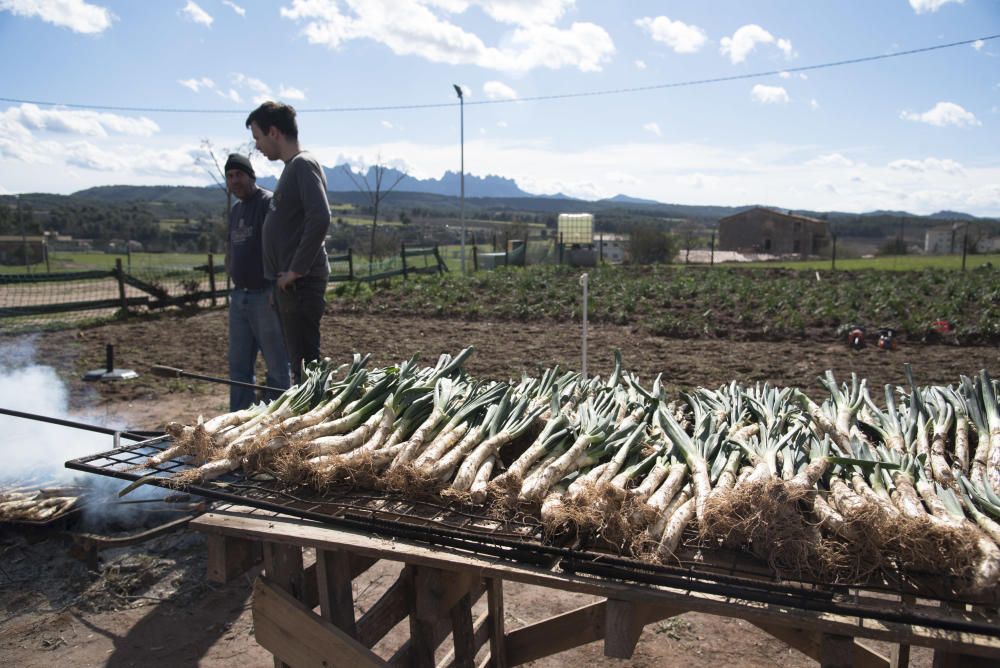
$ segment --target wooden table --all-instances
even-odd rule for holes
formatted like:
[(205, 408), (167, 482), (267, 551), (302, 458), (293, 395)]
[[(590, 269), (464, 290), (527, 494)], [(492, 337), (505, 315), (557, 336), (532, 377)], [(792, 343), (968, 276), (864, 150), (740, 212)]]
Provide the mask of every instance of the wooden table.
[[(663, 587), (611, 581), (400, 540), (389, 539), (319, 523), (243, 508), (227, 508), (198, 517), (190, 525), (208, 535), (210, 579), (222, 583), (263, 558), (264, 572), (255, 583), (253, 605), (255, 634), (259, 643), (275, 655), (275, 666), (476, 666), (475, 657), (481, 655), (479, 666), (514, 666), (602, 639), (607, 657), (630, 658), (644, 625), (691, 611), (743, 619), (818, 661), (823, 666), (907, 666), (910, 645), (934, 648), (934, 666), (1000, 666), (1000, 638), (763, 603)], [(603, 600), (511, 631), (504, 628), (503, 580), (600, 596)], [(363, 615), (355, 617), (351, 582), (381, 559), (404, 564), (399, 577)], [(387, 659), (370, 650), (395, 626), (408, 618), (409, 638)], [(959, 607), (940, 608), (940, 618), (997, 622), (997, 617)], [(857, 640), (874, 639), (894, 643), (893, 654), (887, 658)], [(453, 648), (435, 664), (435, 653), (451, 635)], [(485, 594), (486, 610), (473, 620), (472, 607)], [(306, 567), (303, 550), (315, 550), (315, 563)], [(887, 610), (906, 604), (886, 600)]]

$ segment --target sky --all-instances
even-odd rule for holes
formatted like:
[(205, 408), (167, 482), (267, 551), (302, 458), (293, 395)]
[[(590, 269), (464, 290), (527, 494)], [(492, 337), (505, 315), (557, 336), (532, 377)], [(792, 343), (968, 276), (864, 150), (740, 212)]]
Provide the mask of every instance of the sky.
[[(438, 178), (464, 164), (466, 174), (512, 177), (526, 192), (598, 199), (622, 194), (670, 203), (737, 206), (755, 203), (784, 208), (859, 212), (886, 209), (923, 214), (951, 210), (1000, 217), (1000, 37), (1000, 0), (990, 0), (471, 0), (0, 0), (0, 193), (68, 193), (99, 185), (212, 185), (211, 155), (250, 147), (244, 118), (261, 100), (278, 99), (299, 109), (300, 143), (326, 166), (388, 164), (419, 178)], [(957, 43), (966, 44), (839, 66), (817, 66)], [(279, 175), (282, 164), (253, 155), (258, 175)], [(453, 85), (463, 88), (464, 108)]]

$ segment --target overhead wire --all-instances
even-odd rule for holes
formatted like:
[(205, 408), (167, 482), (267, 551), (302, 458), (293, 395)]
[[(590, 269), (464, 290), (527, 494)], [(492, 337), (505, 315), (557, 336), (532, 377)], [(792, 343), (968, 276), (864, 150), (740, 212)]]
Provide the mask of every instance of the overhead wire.
[[(986, 36), (931, 46), (809, 65), (764, 71), (640, 86), (488, 100), (467, 100), (464, 104), (481, 106), (627, 94), (753, 79), (833, 68), (891, 59), (984, 42), (1000, 38), (1000, 33)], [(206, 114), (245, 114), (246, 109), (212, 109), (122, 106), (47, 101), (0, 97), (0, 102), (101, 111), (153, 113)], [(417, 110), (454, 107), (459, 106), (458, 102), (371, 106), (296, 108), (297, 113), (338, 113)]]

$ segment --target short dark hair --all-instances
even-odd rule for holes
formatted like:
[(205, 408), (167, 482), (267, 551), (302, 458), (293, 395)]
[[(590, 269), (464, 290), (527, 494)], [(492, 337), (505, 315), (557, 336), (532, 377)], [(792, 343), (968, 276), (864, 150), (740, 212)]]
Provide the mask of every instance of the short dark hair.
[(272, 101), (266, 101), (249, 114), (246, 120), (246, 127), (250, 128), (252, 123), (256, 123), (261, 130), (266, 133), (272, 127), (276, 127), (282, 134), (291, 139), (297, 140), (298, 133), (295, 109), (290, 105)]

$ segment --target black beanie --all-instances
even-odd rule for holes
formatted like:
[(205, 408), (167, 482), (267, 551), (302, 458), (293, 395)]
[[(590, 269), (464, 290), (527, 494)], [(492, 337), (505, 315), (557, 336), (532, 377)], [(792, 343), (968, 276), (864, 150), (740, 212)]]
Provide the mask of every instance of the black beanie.
[(224, 169), (225, 173), (232, 169), (237, 169), (242, 171), (249, 175), (250, 177), (255, 179), (255, 172), (249, 159), (241, 154), (235, 153), (231, 153), (228, 157)]

